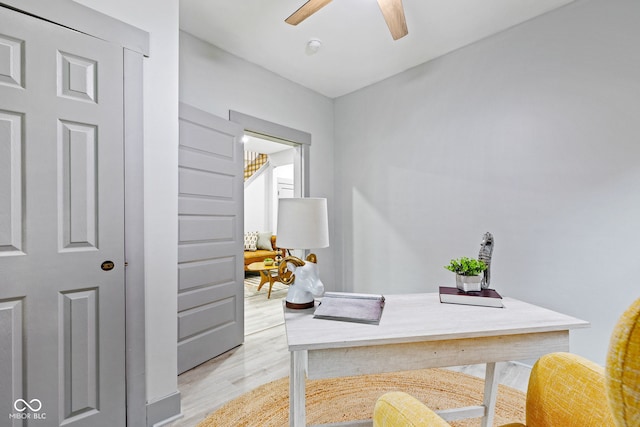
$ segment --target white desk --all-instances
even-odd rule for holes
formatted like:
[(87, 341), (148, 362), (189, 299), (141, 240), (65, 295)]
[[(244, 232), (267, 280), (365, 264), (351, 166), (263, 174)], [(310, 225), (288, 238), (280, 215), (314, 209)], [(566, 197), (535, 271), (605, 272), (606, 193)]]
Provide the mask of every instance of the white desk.
[(440, 412), (443, 418), (450, 420), (483, 416), (482, 427), (492, 426), (498, 382), (496, 362), (515, 360), (534, 359), (551, 352), (569, 350), (569, 329), (588, 327), (588, 322), (510, 298), (503, 298), (505, 309), (439, 303), (438, 294), (409, 294), (404, 295), (385, 295), (386, 303), (380, 324), (374, 325), (316, 319), (312, 318), (314, 309), (300, 310), (284, 309), (284, 314), (288, 345), (291, 356), (290, 373), (290, 426), (298, 427), (306, 425), (305, 401), (305, 375), (311, 379), (474, 364), (487, 363), (483, 405)]

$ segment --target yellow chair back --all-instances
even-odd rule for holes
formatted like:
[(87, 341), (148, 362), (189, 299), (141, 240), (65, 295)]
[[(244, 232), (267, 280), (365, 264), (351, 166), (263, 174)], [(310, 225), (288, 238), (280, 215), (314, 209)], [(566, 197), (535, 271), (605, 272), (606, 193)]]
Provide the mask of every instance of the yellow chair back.
[(616, 422), (619, 427), (640, 427), (640, 297), (624, 312), (612, 333), (606, 366), (606, 378), (609, 401)]

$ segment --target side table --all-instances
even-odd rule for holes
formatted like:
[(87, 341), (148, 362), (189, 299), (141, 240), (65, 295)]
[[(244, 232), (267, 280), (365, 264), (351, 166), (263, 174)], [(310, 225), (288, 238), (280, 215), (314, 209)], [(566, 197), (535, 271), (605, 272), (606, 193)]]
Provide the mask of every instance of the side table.
[(247, 270), (252, 271), (257, 271), (260, 273), (261, 279), (260, 283), (258, 287), (259, 292), (265, 283), (269, 283), (268, 296), (269, 300), (274, 282), (278, 281), (277, 279), (278, 275), (277, 273), (278, 267), (274, 265), (267, 266), (262, 262), (255, 262), (247, 265)]

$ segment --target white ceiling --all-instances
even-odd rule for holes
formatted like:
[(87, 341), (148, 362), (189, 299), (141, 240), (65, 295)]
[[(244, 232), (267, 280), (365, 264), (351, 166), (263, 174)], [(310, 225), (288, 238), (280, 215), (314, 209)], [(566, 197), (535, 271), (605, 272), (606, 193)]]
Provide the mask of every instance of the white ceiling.
[(266, 154), (272, 154), (291, 149), (293, 148), (290, 145), (274, 142), (268, 140), (245, 134), (243, 138), (244, 146), (244, 150), (249, 151)]
[[(335, 0), (296, 27), (286, 24), (283, 20), (300, 7), (307, 0), (180, 0), (180, 29), (286, 78), (331, 98), (337, 97), (359, 89), (562, 6), (575, 0), (403, 0), (409, 35), (393, 42), (376, 0)], [(306, 43), (312, 38), (319, 38), (324, 45), (314, 56), (306, 53)]]

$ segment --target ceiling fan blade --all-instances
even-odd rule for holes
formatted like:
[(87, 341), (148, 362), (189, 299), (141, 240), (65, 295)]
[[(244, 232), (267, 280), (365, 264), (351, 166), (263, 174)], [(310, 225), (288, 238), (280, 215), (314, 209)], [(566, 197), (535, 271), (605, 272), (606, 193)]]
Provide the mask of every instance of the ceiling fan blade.
[(292, 25), (296, 25), (303, 21), (310, 16), (332, 1), (333, 0), (310, 0), (303, 4), (300, 8), (287, 18), (284, 21)]
[(407, 35), (408, 33), (403, 7), (402, 0), (378, 0), (378, 3), (392, 36), (395, 41)]

